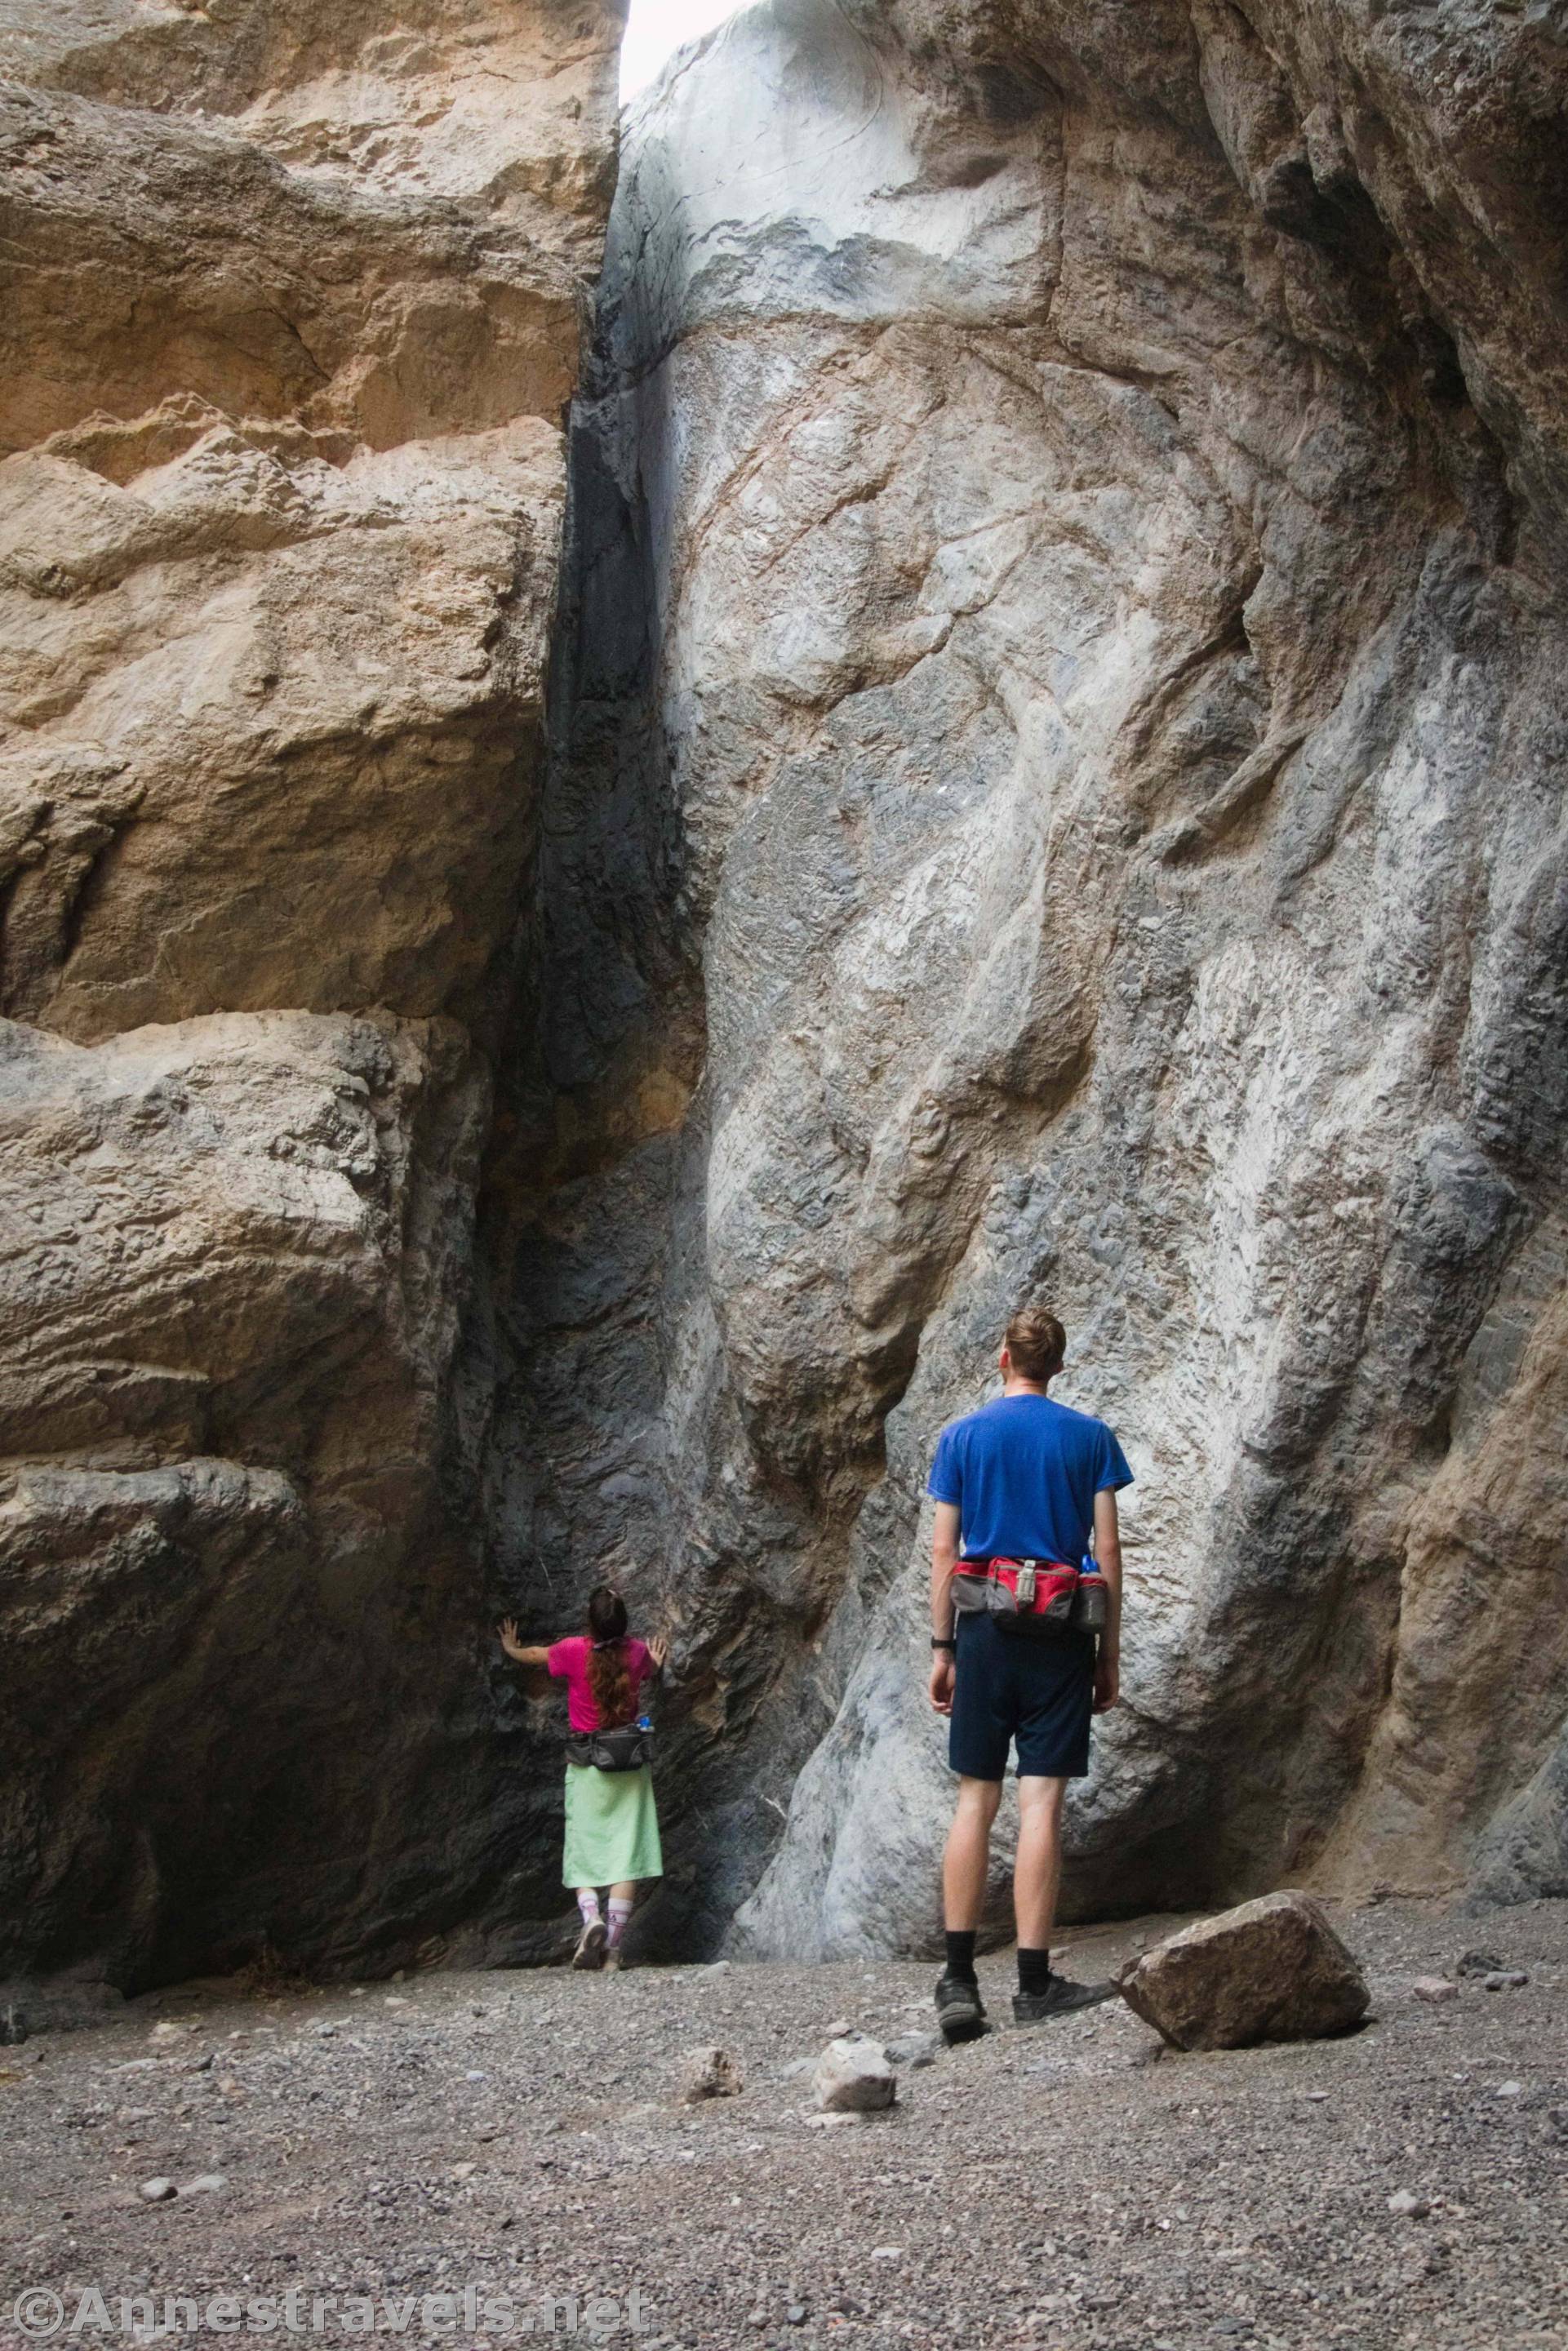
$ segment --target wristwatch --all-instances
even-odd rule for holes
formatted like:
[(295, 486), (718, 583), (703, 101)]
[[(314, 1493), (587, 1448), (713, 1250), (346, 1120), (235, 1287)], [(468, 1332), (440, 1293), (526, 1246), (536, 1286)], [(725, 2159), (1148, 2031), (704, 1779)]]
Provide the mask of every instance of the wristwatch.
[(952, 1636), (932, 1636), (930, 1645), (933, 1651), (944, 1649), (950, 1650), (956, 1654), (956, 1639)]

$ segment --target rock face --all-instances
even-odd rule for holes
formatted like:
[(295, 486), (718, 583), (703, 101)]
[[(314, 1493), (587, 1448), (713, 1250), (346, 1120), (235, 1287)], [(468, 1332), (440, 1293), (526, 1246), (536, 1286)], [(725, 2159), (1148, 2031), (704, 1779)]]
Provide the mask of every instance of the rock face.
[(0, 1806), (0, 1973), (94, 1959), (128, 1983), (274, 1946), (308, 1955), (430, 1944), (481, 1878), (503, 1876), (483, 1767), (455, 1764), (464, 1731), (494, 1749), (475, 1666), (475, 1521), (443, 1506), (454, 1354), (469, 1275), (475, 1196), (538, 781), (565, 486), (562, 422), (613, 177), (615, 0), (420, 3), (392, 22), (378, 5), (55, 0), (0, 9), (5, 249), (0, 405), (0, 1185), (6, 1224), (0, 1481), (6, 1782)]
[(616, 0), (0, 0), (7, 299), (0, 321), (0, 810), (9, 1255), (0, 1621), (23, 1744), (0, 1806), (0, 1974), (102, 1962), (124, 1984), (236, 1956), (542, 1955), (560, 1909), (556, 1721), (494, 1660), (492, 1613), (561, 1633), (606, 1571), (674, 1641), (659, 1757), (669, 1877), (638, 1922), (643, 1948), (810, 1953), (928, 1946), (948, 1782), (925, 1681), (921, 1486), (938, 1426), (987, 1395), (997, 1332), (1019, 1294), (1047, 1292), (1072, 1334), (1063, 1397), (1113, 1419), (1132, 1459), (1125, 1697), (1073, 1802), (1069, 1899), (1080, 1911), (1241, 1898), (1284, 1881), (1511, 1894), (1563, 1881), (1568, 1618), (1565, 951), (1564, 55), (1544, 11), (1298, 0), (769, 0), (675, 63), (632, 120), (571, 457), (567, 557), (552, 644), (568, 402), (612, 184)]
[(1316, 1902), (1297, 1891), (1284, 1891), (1253, 1900), (1186, 1928), (1124, 1970), (1116, 1980), (1127, 2004), (1174, 2045), (1184, 2050), (1213, 2049), (1330, 2035), (1348, 2030), (1363, 2018), (1371, 1997), (1357, 1963)]
[(1547, 1760), (1568, 1699), (1563, 985), (1563, 51), (1538, 11), (1329, 7), (1320, 0), (772, 2), (681, 59), (632, 119), (578, 440), (560, 732), (539, 857), (547, 908), (492, 1173), (488, 1511), (517, 1594), (539, 1604), (609, 1565), (676, 1631), (666, 1904), (692, 1933), (763, 1953), (927, 1948), (947, 1790), (939, 1726), (924, 1708), (923, 1478), (939, 1424), (986, 1397), (998, 1327), (1020, 1293), (1045, 1291), (1071, 1333), (1063, 1398), (1112, 1418), (1132, 1458), (1126, 1696), (1071, 1806), (1069, 1899), (1080, 1911), (1239, 1898), (1283, 1880), (1454, 1887), (1478, 1851), (1515, 1888), (1560, 1876), (1561, 1807)]

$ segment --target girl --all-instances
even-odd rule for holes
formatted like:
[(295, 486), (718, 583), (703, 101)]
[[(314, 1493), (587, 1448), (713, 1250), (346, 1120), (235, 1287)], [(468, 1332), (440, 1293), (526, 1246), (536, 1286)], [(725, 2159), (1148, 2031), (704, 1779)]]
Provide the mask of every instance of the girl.
[[(632, 1909), (637, 1880), (663, 1876), (662, 1854), (650, 1765), (613, 1772), (570, 1761), (566, 1766), (566, 1816), (562, 1879), (575, 1890), (583, 1925), (571, 1959), (574, 1969), (620, 1968), (620, 1940)], [(589, 1596), (587, 1633), (546, 1646), (521, 1645), (514, 1619), (504, 1620), (498, 1629), (503, 1650), (515, 1663), (544, 1668), (567, 1682), (569, 1724), (573, 1732), (605, 1730), (637, 1720), (641, 1686), (664, 1669), (668, 1644), (661, 1637), (647, 1645), (629, 1635), (626, 1604), (614, 1587), (601, 1583)], [(598, 1888), (609, 1886), (608, 1928), (601, 1914)]]

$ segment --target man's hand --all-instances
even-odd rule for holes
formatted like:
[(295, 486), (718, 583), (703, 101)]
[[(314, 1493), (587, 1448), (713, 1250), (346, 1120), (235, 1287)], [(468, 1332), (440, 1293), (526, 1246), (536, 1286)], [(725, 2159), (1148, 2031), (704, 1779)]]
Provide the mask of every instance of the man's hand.
[(1107, 1650), (1102, 1642), (1096, 1663), (1093, 1687), (1093, 1712), (1098, 1715), (1113, 1708), (1119, 1701), (1119, 1655)]
[(662, 1673), (666, 1666), (669, 1653), (669, 1642), (666, 1635), (657, 1634), (647, 1645), (649, 1656), (656, 1672)]
[(938, 1714), (951, 1715), (956, 1677), (954, 1656), (948, 1651), (934, 1651), (929, 1687), (930, 1702)]

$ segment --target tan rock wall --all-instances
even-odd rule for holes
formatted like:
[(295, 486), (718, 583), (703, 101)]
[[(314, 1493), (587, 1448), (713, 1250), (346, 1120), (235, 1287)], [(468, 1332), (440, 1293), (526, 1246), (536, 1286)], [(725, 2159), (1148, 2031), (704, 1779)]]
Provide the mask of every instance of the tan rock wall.
[(612, 183), (618, 9), (612, 3), (382, 6), (71, 0), (0, 10), (5, 289), (0, 309), (0, 1007), (5, 1014), (0, 1176), (7, 1222), (0, 1496), (8, 1716), (24, 1727), (4, 1803), (5, 1962), (100, 1961), (128, 1980), (255, 1949), (345, 1950), (438, 1934), (486, 1856), (493, 1823), (433, 1761), (476, 1726), (476, 1517), (443, 1497), (482, 1140), (532, 836), (565, 495), (563, 423)]

